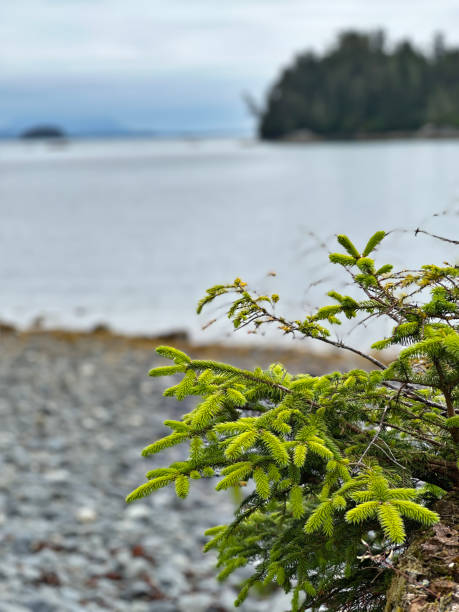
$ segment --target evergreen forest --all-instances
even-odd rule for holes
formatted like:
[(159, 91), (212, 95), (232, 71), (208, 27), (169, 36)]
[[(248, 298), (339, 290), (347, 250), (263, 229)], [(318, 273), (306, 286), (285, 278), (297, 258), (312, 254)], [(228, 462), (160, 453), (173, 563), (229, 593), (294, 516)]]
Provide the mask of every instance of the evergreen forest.
[(459, 48), (447, 48), (441, 35), (435, 37), (432, 52), (424, 53), (406, 40), (389, 49), (383, 32), (379, 31), (369, 34), (350, 31), (341, 34), (333, 48), (321, 56), (311, 51), (300, 54), (281, 74), (269, 91), (264, 107), (258, 111), (258, 128), (260, 138), (270, 140), (282, 139), (349, 138), (414, 133), (424, 128), (424, 133), (432, 135), (445, 135), (445, 130), (452, 132), (459, 127)]

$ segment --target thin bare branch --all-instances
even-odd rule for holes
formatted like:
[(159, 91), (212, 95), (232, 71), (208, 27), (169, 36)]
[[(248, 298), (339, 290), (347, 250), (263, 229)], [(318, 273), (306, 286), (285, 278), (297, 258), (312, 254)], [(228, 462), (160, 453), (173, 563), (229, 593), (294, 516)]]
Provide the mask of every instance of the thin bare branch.
[(459, 241), (457, 240), (451, 239), (434, 234), (422, 229), (418, 228), (415, 231), (415, 236), (416, 236), (420, 233), (425, 234), (434, 238), (443, 241), (453, 244), (455, 244), (459, 245)]

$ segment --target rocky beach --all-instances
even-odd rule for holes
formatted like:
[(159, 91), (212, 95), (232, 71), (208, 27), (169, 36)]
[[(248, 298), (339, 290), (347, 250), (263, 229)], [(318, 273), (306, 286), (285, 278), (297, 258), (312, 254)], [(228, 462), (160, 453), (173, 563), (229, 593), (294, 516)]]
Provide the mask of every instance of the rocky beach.
[[(172, 488), (162, 489), (149, 498), (127, 506), (123, 497), (144, 480), (147, 469), (182, 456), (183, 448), (170, 449), (169, 457), (141, 458), (140, 449), (167, 431), (162, 423), (165, 418), (178, 418), (191, 407), (161, 395), (168, 380), (149, 379), (146, 372), (161, 359), (154, 354), (152, 339), (132, 339), (117, 337), (105, 331), (91, 334), (56, 332), (21, 333), (6, 329), (0, 335), (2, 357), (0, 361), (0, 551), (0, 612), (67, 612), (107, 610), (137, 612), (224, 612), (232, 609), (238, 585), (248, 571), (240, 571), (223, 584), (216, 581), (215, 556), (202, 553), (205, 528), (229, 521), (235, 504), (228, 495), (215, 493), (213, 481), (194, 481), (189, 498), (178, 501)], [(191, 354), (234, 361), (247, 367), (265, 366), (276, 360), (288, 362), (292, 369), (316, 372), (338, 367), (337, 361), (278, 351), (200, 347)], [(254, 595), (239, 608), (245, 612), (281, 612), (289, 608), (289, 598), (280, 592)]]

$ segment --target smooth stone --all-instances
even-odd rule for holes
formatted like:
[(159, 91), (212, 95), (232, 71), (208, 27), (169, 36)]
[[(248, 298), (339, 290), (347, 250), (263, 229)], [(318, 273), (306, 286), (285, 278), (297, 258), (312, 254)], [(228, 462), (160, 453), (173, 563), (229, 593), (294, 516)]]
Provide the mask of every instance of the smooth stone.
[(47, 441), (47, 446), (53, 450), (54, 451), (61, 451), (65, 449), (66, 447), (66, 443), (63, 439), (59, 438), (49, 438)]
[(224, 608), (227, 608), (231, 611), (234, 607), (234, 602), (237, 596), (236, 592), (227, 588), (226, 588), (220, 592), (218, 600)]
[(43, 548), (40, 552), (36, 553), (35, 560), (37, 562), (39, 562), (40, 566), (47, 568), (59, 566), (60, 560), (57, 552), (49, 548)]
[(82, 420), (82, 424), (85, 428), (90, 430), (95, 429), (98, 425), (97, 421), (94, 419), (90, 417), (86, 417)]
[(152, 565), (145, 559), (141, 557), (136, 558), (131, 558), (130, 562), (125, 566), (125, 573), (126, 577), (130, 580), (143, 573), (150, 575), (152, 574)]
[(148, 596), (151, 592), (151, 587), (145, 582), (141, 580), (138, 580), (129, 585), (129, 586), (123, 595), (123, 598), (129, 600)]
[[(119, 588), (118, 584), (114, 581), (104, 578), (97, 581), (97, 585), (96, 589), (97, 593), (101, 594), (104, 598), (109, 597), (113, 597), (118, 598), (119, 594)], [(94, 574), (98, 574), (95, 571)]]
[(139, 427), (143, 425), (144, 423), (144, 419), (142, 415), (138, 414), (133, 414), (135, 415), (130, 416), (127, 422), (129, 426), (134, 427)]
[(172, 602), (164, 601), (154, 601), (150, 603), (149, 612), (179, 612), (179, 609), (176, 603)]
[(10, 562), (6, 562), (6, 559), (0, 566), (0, 574), (3, 578), (7, 578), (10, 579), (18, 574), (18, 570), (15, 565), (14, 565)]
[(27, 602), (27, 609), (31, 612), (57, 612), (58, 608), (53, 604), (43, 599), (39, 599), (37, 600), (31, 600)]
[(132, 558), (132, 554), (127, 549), (123, 548), (122, 549), (116, 552), (115, 557), (118, 562), (121, 566), (126, 566), (131, 562)]
[(38, 579), (40, 577), (41, 573), (39, 569), (37, 567), (29, 565), (25, 565), (21, 570), (21, 577), (28, 581), (34, 581)]
[(180, 607), (183, 612), (205, 612), (209, 608), (213, 601), (213, 597), (205, 593), (192, 593), (181, 596), (179, 602)]
[(95, 374), (96, 370), (96, 368), (95, 364), (89, 362), (85, 362), (81, 364), (80, 368), (81, 374), (85, 377), (91, 377)]
[(99, 435), (97, 438), (97, 444), (105, 451), (113, 449), (115, 445), (115, 443), (112, 439), (108, 437), (103, 435)]
[(77, 590), (70, 587), (68, 587), (64, 586), (60, 588), (60, 595), (65, 599), (67, 599), (71, 601), (79, 601), (81, 598), (81, 593), (77, 591)]
[(145, 520), (151, 517), (153, 513), (152, 508), (144, 504), (133, 504), (128, 506), (125, 512), (125, 517), (131, 520)]
[(150, 602), (137, 601), (132, 603), (130, 608), (130, 612), (150, 612), (151, 608), (151, 606)]
[(31, 538), (26, 536), (23, 537), (19, 536), (15, 538), (15, 539), (12, 545), (12, 548), (15, 553), (19, 555), (28, 555), (30, 552), (31, 542)]
[(168, 596), (176, 597), (189, 589), (189, 587), (185, 577), (174, 568), (168, 565), (163, 564), (156, 568), (154, 577), (160, 589), (164, 591)]
[(183, 555), (179, 553), (175, 553), (167, 560), (172, 567), (177, 568), (183, 571), (184, 570), (189, 569), (193, 570), (195, 567), (190, 568), (190, 562), (188, 558)]
[(213, 593), (219, 593), (221, 589), (221, 583), (218, 582), (215, 577), (207, 578), (199, 581), (199, 587), (200, 591), (208, 592)]
[(75, 516), (77, 520), (81, 523), (89, 523), (95, 521), (97, 518), (97, 513), (94, 508), (88, 507), (81, 507), (76, 511)]
[(58, 469), (56, 470), (52, 470), (44, 474), (44, 479), (50, 482), (59, 483), (68, 482), (71, 477), (71, 475), (69, 471), (62, 469)]
[(41, 505), (49, 501), (49, 493), (47, 488), (43, 486), (37, 485), (30, 485), (19, 490), (20, 494), (20, 498), (29, 500), (33, 500), (33, 504), (39, 504), (39, 509), (42, 510), (45, 508)]
[(96, 417), (97, 419), (102, 420), (107, 420), (110, 418), (111, 414), (109, 410), (102, 406), (95, 406), (92, 412), (92, 415)]
[(88, 559), (83, 555), (77, 553), (73, 554), (67, 556), (66, 561), (66, 566), (70, 569), (83, 570), (88, 568)]

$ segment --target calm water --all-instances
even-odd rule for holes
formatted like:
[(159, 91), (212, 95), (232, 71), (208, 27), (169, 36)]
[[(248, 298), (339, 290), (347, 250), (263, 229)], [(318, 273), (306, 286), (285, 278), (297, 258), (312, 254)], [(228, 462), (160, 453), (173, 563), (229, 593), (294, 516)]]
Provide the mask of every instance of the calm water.
[[(333, 286), (326, 251), (318, 243), (336, 233), (348, 233), (360, 246), (376, 229), (413, 228), (419, 226), (451, 237), (458, 236), (459, 141), (432, 142), (334, 143), (307, 145), (270, 145), (235, 141), (211, 142), (100, 141), (77, 142), (58, 148), (46, 144), (0, 143), (0, 319), (27, 327), (38, 314), (44, 316), (45, 324), (86, 328), (103, 321), (120, 331), (154, 333), (185, 327), (200, 341), (224, 337), (228, 326), (215, 326), (203, 333), (201, 326), (220, 311), (209, 311), (200, 320), (193, 314), (196, 302), (209, 285), (241, 276), (259, 289), (281, 293), (284, 310), (299, 317), (313, 304), (321, 303), (325, 291)], [(430, 238), (394, 232), (380, 252), (380, 262), (397, 261), (410, 265), (455, 258), (451, 248)], [(453, 212), (447, 216), (431, 217), (445, 208)], [(325, 278), (324, 284), (308, 288), (311, 283)], [(278, 276), (266, 276), (273, 269)]]

